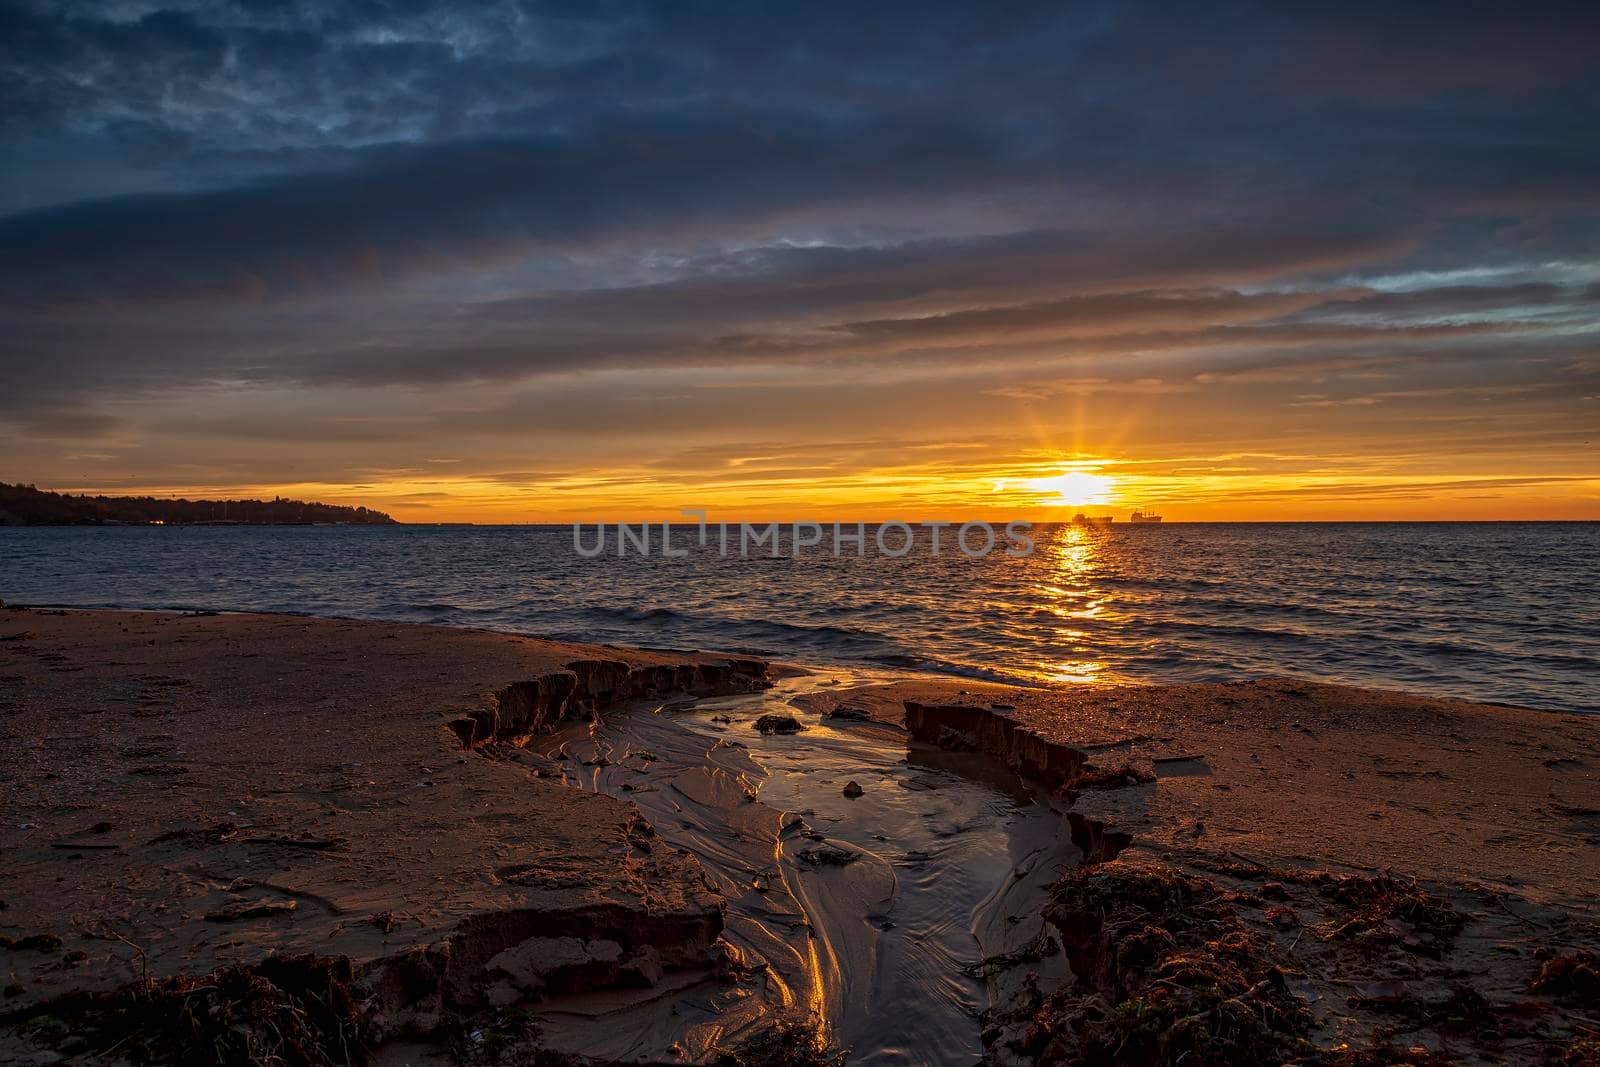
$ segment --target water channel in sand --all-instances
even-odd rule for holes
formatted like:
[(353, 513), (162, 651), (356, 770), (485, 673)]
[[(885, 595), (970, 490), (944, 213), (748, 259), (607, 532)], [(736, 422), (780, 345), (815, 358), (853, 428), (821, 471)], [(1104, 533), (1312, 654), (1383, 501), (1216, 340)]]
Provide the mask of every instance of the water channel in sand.
[[(649, 1057), (671, 1049), (690, 1058), (776, 1012), (820, 1023), (829, 1041), (860, 1064), (952, 1064), (975, 1061), (982, 1053), (983, 1011), (1013, 995), (1029, 971), (1058, 980), (1067, 966), (1058, 950), (1040, 959), (1043, 889), (1079, 857), (1058, 805), (991, 759), (912, 744), (894, 727), (807, 714), (789, 702), (811, 691), (872, 681), (863, 673), (835, 672), (790, 677), (763, 693), (615, 710), (539, 741), (567, 783), (635, 801), (666, 846), (693, 852), (728, 905), (724, 937), (756, 978), (731, 994), (694, 996), (691, 989), (595, 1014), (591, 1006), (569, 1015), (556, 1003), (540, 1014), (548, 1031), (615, 1058)], [(798, 734), (762, 734), (752, 724), (763, 714), (794, 715), (806, 728)], [(857, 799), (842, 793), (852, 779), (864, 789)], [(1002, 964), (996, 958), (1010, 955), (1026, 962)]]

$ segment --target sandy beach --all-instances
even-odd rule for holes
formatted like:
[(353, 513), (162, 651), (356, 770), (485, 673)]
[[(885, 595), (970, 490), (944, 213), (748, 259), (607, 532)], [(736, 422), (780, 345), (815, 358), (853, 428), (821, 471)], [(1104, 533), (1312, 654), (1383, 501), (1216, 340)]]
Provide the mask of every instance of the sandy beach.
[[(262, 1060), (293, 1063), (598, 1062), (827, 1063), (927, 1000), (929, 948), (894, 939), (908, 929), (969, 956), (950, 976), (979, 1053), (994, 1063), (1589, 1063), (1597, 1054), (1600, 719), (1282, 680), (1199, 686), (1023, 689), (936, 678), (814, 671), (704, 653), (563, 644), (466, 629), (280, 616), (7, 609), (0, 613), (0, 710), (4, 711), (0, 1060), (19, 1063)], [(961, 1014), (930, 1006), (919, 1031)]]

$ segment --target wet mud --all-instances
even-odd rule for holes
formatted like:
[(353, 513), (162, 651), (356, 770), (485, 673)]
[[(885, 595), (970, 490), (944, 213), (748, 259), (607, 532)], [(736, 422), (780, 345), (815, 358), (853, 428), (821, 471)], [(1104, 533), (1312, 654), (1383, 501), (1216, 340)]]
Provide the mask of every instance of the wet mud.
[[(719, 1003), (723, 1042), (779, 1018), (812, 1026), (829, 1047), (848, 1050), (851, 1064), (974, 1063), (985, 1050), (991, 1004), (1010, 1003), (1030, 973), (1052, 986), (1067, 974), (1065, 955), (1042, 917), (1047, 888), (1081, 857), (1060, 800), (1040, 791), (998, 760), (977, 753), (944, 751), (886, 725), (811, 714), (790, 702), (820, 687), (860, 684), (859, 676), (811, 674), (787, 679), (760, 693), (619, 709), (538, 739), (530, 754), (547, 773), (576, 788), (627, 798), (637, 804), (662, 845), (692, 853), (728, 904), (723, 936), (745, 976), (743, 1006)], [(540, 1014), (547, 1042), (623, 1058), (650, 1054), (648, 1045), (697, 1024), (678, 1002), (676, 1020), (632, 1018), (625, 1033), (594, 1024), (602, 1016), (565, 1006)], [(757, 728), (767, 716), (793, 717), (802, 729), (779, 732)]]

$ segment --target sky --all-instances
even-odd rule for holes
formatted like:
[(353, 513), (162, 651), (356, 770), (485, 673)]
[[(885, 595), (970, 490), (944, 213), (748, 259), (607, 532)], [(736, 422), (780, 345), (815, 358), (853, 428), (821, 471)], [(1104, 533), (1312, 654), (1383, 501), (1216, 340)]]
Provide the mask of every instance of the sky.
[(1600, 4), (1263, 5), (513, 2), (177, 3), (0, 3), (0, 479), (77, 492), (292, 496), (377, 507), (407, 521), (638, 521), (705, 507), (713, 519), (1044, 518), (1145, 507), (1174, 520), (1600, 518)]

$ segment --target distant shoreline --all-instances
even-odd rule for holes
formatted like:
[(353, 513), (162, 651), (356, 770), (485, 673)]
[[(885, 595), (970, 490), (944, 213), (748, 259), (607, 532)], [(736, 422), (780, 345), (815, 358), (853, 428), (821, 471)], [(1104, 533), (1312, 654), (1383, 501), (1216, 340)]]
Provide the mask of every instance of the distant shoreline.
[(183, 498), (87, 496), (39, 490), (33, 485), (0, 483), (0, 526), (153, 526), (176, 525), (392, 525), (398, 522), (385, 513), (365, 508), (277, 498), (270, 501), (251, 499), (193, 501)]

